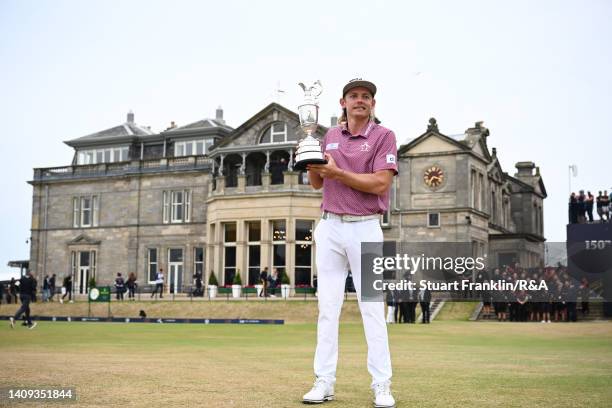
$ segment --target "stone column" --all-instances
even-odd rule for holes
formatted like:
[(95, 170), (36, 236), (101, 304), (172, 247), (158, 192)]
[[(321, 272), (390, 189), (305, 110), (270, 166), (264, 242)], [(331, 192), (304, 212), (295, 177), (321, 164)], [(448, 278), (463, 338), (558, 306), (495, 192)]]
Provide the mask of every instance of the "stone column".
[(269, 151), (267, 151), (265, 152), (266, 156), (266, 162), (264, 166), (264, 173), (269, 174), (270, 156), (271, 152)]
[(293, 148), (289, 149), (289, 154), (288, 169), (289, 171), (293, 171), (293, 167), (294, 163), (293, 158)]
[(237, 177), (237, 191), (240, 192), (245, 192), (246, 182), (246, 177), (248, 177), (244, 174), (239, 174)]
[(269, 187), (271, 182), (271, 174), (269, 173), (263, 173), (262, 176), (262, 191), (266, 192), (269, 191)]
[(219, 176), (223, 176), (224, 174), (223, 172), (224, 156), (225, 155), (221, 154), (220, 157), (219, 175)]
[(217, 176), (216, 186), (216, 190), (217, 194), (221, 195), (224, 194), (225, 184), (225, 177), (223, 176), (219, 176), (218, 178)]

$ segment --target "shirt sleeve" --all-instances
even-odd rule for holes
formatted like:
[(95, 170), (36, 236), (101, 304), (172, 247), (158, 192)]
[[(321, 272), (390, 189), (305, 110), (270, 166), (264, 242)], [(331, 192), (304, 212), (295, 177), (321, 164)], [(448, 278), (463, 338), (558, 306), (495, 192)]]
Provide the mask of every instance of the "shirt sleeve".
[(389, 131), (386, 135), (383, 136), (376, 150), (373, 167), (373, 172), (384, 170), (394, 170), (394, 175), (398, 175), (397, 158), (397, 153), (396, 138), (393, 132)]

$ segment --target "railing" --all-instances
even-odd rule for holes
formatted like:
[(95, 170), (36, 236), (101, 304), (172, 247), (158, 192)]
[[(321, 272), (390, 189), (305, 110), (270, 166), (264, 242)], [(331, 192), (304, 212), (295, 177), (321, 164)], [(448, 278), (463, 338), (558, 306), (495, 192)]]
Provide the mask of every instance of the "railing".
[[(240, 299), (246, 300), (259, 298), (263, 291), (254, 286), (245, 286), (241, 287), (240, 295), (237, 299), (233, 295), (232, 288), (221, 286), (217, 288), (215, 295), (212, 295), (207, 285), (204, 285), (198, 288), (195, 284), (170, 286), (170, 288), (164, 283), (162, 295), (156, 291), (156, 284), (146, 284), (144, 285), (137, 285), (134, 292), (134, 300), (143, 301), (151, 300), (172, 301), (176, 300), (203, 301), (210, 301), (216, 298), (221, 300)], [(316, 288), (297, 286), (299, 287), (290, 286), (287, 298), (301, 298), (305, 300), (316, 297)], [(260, 297), (265, 300), (278, 299), (284, 299), (282, 295), (282, 288), (279, 286), (266, 289), (267, 297)], [(110, 284), (111, 292), (111, 301), (117, 301), (117, 290), (114, 284)], [(72, 299), (87, 300), (86, 295), (72, 291)], [(62, 297), (60, 287), (56, 287), (54, 294), (56, 302)], [(128, 301), (130, 300), (128, 288), (124, 287), (123, 300)], [(351, 291), (345, 290), (345, 299)]]
[(189, 169), (207, 170), (212, 168), (213, 160), (209, 158), (200, 156), (189, 156), (185, 157), (178, 157), (149, 160), (137, 160), (125, 162), (93, 164), (89, 165), (76, 165), (46, 168), (40, 168), (34, 169), (34, 181), (42, 181), (64, 179), (100, 177), (111, 175), (116, 175), (133, 174), (164, 171), (188, 170)]

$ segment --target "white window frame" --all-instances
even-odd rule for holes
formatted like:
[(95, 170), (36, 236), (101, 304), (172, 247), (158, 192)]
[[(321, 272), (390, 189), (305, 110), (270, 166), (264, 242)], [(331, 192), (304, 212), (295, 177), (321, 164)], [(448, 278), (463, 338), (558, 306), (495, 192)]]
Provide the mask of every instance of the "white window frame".
[[(184, 209), (185, 197), (183, 191), (171, 191), (171, 212), (170, 223), (182, 223), (184, 219), (184, 213), (185, 207)], [(182, 212), (180, 217), (176, 214), (179, 212), (179, 207)], [(179, 201), (177, 198), (180, 193), (181, 200)]]
[[(202, 246), (195, 246), (193, 249), (193, 275), (195, 275), (197, 271), (197, 265), (200, 264), (202, 265), (202, 280), (204, 280), (205, 272), (205, 259), (204, 244), (200, 245)], [(197, 251), (199, 248), (202, 252), (202, 261), (197, 261)]]
[(80, 227), (80, 197), (73, 197), (73, 227), (76, 228)]
[[(211, 139), (201, 138), (203, 139), (195, 139), (191, 140), (179, 141), (175, 142), (175, 150), (174, 155), (175, 157), (198, 156), (206, 155), (208, 151), (208, 147), (215, 142)], [(198, 145), (201, 145), (202, 153), (198, 153)], [(191, 150), (191, 154), (187, 154), (187, 150), (188, 146)]]
[[(184, 190), (166, 190), (162, 192), (162, 223), (166, 224), (169, 223), (175, 224), (182, 223), (186, 223), (190, 222), (191, 202), (191, 190), (188, 189)], [(177, 217), (178, 207), (182, 207), (182, 217)], [(177, 200), (178, 193), (182, 193), (182, 202)]]
[[(145, 265), (146, 265), (146, 274), (148, 281), (149, 284), (153, 284), (156, 282), (156, 278), (157, 274), (159, 271), (159, 256), (160, 252), (158, 248), (156, 247), (148, 247), (146, 257), (147, 261)], [(155, 273), (154, 280), (150, 280), (150, 267), (151, 265), (155, 265), (154, 272)], [(149, 252), (153, 250), (157, 251), (156, 252), (156, 260), (155, 262), (151, 262), (151, 257)]]
[[(428, 212), (427, 215), (427, 227), (430, 228), (440, 228), (441, 226), (441, 216), (440, 212)], [(438, 221), (437, 225), (430, 224), (430, 215), (433, 215), (436, 214), (438, 219)]]
[[(288, 269), (287, 260), (288, 262), (288, 248), (289, 250), (287, 239), (288, 224), (289, 224), (287, 219), (274, 219), (269, 221), (269, 228), (271, 244), (270, 259), (270, 265), (272, 265), (272, 270), (275, 268), (282, 268), (286, 273)], [(274, 249), (276, 245), (283, 245), (285, 249), (285, 254), (284, 265), (275, 265), (274, 260)], [(274, 234), (274, 223), (278, 221), (284, 221), (285, 235), (280, 239), (275, 239)]]
[[(266, 131), (261, 135), (260, 139), (260, 143), (265, 145), (270, 144), (275, 144), (284, 143), (288, 142), (288, 127), (286, 122), (277, 121), (270, 124), (269, 128), (266, 128)], [(274, 131), (274, 124), (284, 124), (283, 131)], [(263, 138), (265, 137), (268, 132), (270, 136), (270, 142), (262, 142)], [(279, 135), (283, 135), (283, 141), (274, 141), (274, 137)]]
[(162, 196), (162, 223), (169, 223), (170, 206), (170, 202), (169, 198), (170, 192), (168, 191), (163, 191)]
[[(80, 198), (80, 223), (81, 227), (91, 227), (93, 224), (93, 214), (92, 198), (89, 196), (84, 196)], [(85, 222), (85, 214), (86, 210), (88, 213), (88, 223)], [(86, 199), (89, 201), (89, 205), (86, 208), (85, 206)]]
[[(226, 273), (226, 269), (230, 269), (233, 267), (226, 267), (226, 247), (235, 247), (236, 264), (233, 268), (236, 275), (238, 272), (239, 267), (238, 264), (238, 250), (237, 246), (238, 234), (238, 222), (223, 222), (222, 225), (223, 242), (222, 265), (222, 273), (223, 285), (232, 285), (234, 282), (226, 282), (225, 279)], [(234, 225), (236, 233), (235, 241), (226, 241), (226, 231), (227, 225), (231, 225), (230, 224)]]
[[(310, 280), (309, 284), (312, 285), (314, 265), (314, 249), (313, 245), (314, 241), (314, 233), (316, 221), (312, 219), (295, 219), (295, 250), (297, 253), (297, 246), (310, 246), (310, 265), (297, 265), (297, 254), (294, 258), (294, 263), (293, 267), (295, 272), (298, 268), (310, 268)], [(310, 236), (309, 235), (310, 240), (297, 240), (297, 229), (298, 221), (305, 221), (311, 223)]]
[[(246, 254), (247, 260), (247, 274), (246, 278), (248, 283), (250, 272), (254, 267), (251, 262), (250, 247), (259, 247), (259, 264), (257, 267), (258, 269), (262, 267), (262, 246), (261, 248), (262, 220), (254, 220), (252, 221), (248, 221), (245, 223), (246, 227), (246, 232), (247, 250)], [(250, 234), (251, 226), (256, 223), (260, 224), (259, 225), (259, 240), (255, 241), (251, 241)]]
[[(82, 196), (74, 196), (72, 199), (72, 224), (73, 228), (84, 228), (97, 227), (99, 223), (99, 211), (100, 195), (84, 195)], [(84, 223), (84, 210), (89, 210), (89, 224)], [(89, 207), (84, 207), (84, 202), (86, 199), (90, 200)]]
[[(117, 146), (104, 148), (81, 150), (78, 151), (77, 162), (78, 165), (86, 165), (106, 163), (120, 162), (129, 160), (129, 146), (121, 145), (123, 146)], [(101, 160), (97, 160), (99, 155), (101, 156)]]

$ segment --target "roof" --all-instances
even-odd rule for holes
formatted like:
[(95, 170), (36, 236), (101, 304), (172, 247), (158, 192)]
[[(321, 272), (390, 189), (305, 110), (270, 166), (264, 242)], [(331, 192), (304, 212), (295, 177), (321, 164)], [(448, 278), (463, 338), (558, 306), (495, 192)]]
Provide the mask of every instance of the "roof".
[[(275, 110), (283, 112), (290, 117), (293, 117), (299, 124), (299, 115), (287, 108), (275, 102), (272, 102), (242, 124), (237, 128), (233, 130), (231, 134), (211, 147), (211, 150), (226, 146), (234, 140), (240, 137), (246, 130), (250, 128), (263, 117)], [(317, 133), (325, 134), (329, 128), (319, 124), (317, 129)]]
[(219, 120), (215, 119), (206, 118), (189, 124), (187, 125), (171, 129), (167, 131), (168, 133), (175, 132), (183, 130), (208, 129), (217, 128), (223, 128), (231, 131), (234, 129)]
[(126, 122), (124, 123), (102, 131), (94, 133), (64, 142), (71, 147), (76, 147), (94, 144), (99, 144), (105, 142), (111, 143), (125, 140), (127, 142), (131, 141), (134, 138), (156, 134), (149, 129), (139, 126), (134, 123)]

